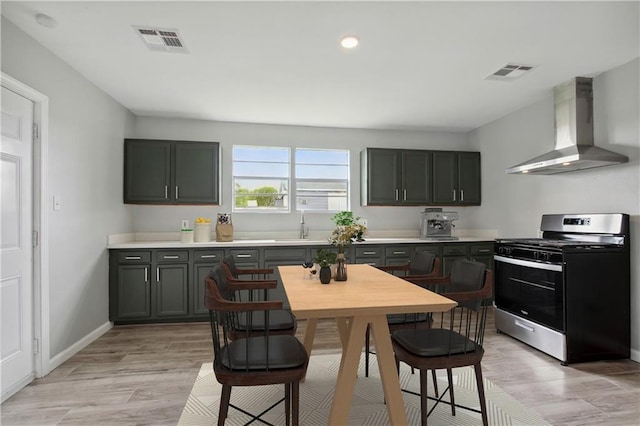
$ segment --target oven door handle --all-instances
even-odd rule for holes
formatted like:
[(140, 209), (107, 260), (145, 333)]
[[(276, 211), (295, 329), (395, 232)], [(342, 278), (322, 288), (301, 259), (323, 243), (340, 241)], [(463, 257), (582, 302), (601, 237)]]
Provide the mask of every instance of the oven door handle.
[(535, 332), (535, 329), (532, 327), (528, 326), (524, 324), (519, 321), (515, 320), (514, 323), (517, 326), (526, 330), (530, 332)]
[(559, 272), (563, 271), (562, 265), (554, 264), (549, 264), (530, 261), (519, 259), (512, 258), (496, 255), (494, 255), (494, 260), (500, 262), (521, 266), (529, 267), (537, 269), (541, 269)]

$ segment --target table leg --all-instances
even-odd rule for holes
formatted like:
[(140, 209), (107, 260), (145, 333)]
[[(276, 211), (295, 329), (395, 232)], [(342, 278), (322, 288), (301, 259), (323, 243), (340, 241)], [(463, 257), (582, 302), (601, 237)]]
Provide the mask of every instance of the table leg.
[(310, 318), (307, 319), (305, 331), (303, 344), (307, 353), (310, 357), (317, 326), (318, 318)]
[(345, 318), (341, 316), (340, 318), (336, 318), (336, 322), (341, 343), (343, 350), (347, 345), (349, 337), (349, 325), (350, 319)]
[(398, 374), (396, 368), (394, 355), (386, 315), (371, 317), (371, 331), (375, 343), (377, 359), (390, 421), (391, 425), (407, 425), (407, 420), (400, 387)]
[(351, 321), (347, 328), (348, 336), (347, 344), (343, 347), (343, 351), (329, 419), (329, 425), (346, 425), (350, 410), (351, 402), (356, 379), (357, 370), (360, 358), (364, 340), (364, 336), (368, 322), (368, 318), (364, 317), (354, 317)]

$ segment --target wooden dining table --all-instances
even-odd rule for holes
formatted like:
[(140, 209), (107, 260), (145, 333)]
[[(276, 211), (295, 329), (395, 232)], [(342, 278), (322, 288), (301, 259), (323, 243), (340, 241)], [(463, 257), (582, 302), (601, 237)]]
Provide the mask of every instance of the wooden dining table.
[(349, 413), (367, 326), (370, 325), (375, 345), (382, 386), (390, 423), (394, 425), (406, 425), (407, 423), (386, 314), (447, 311), (456, 306), (456, 302), (371, 266), (363, 264), (349, 264), (347, 281), (332, 281), (325, 285), (314, 279), (309, 279), (302, 266), (279, 266), (278, 270), (290, 307), (296, 318), (308, 320), (303, 343), (310, 356), (318, 319), (335, 317), (342, 345), (342, 355), (328, 425), (346, 425)]

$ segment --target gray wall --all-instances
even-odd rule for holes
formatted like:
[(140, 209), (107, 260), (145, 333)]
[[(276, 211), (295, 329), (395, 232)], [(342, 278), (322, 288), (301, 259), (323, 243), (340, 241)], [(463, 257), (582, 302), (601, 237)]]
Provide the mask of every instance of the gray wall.
[[(392, 131), (326, 128), (294, 126), (229, 123), (176, 119), (137, 117), (135, 135), (138, 138), (163, 139), (161, 138), (220, 142), (222, 151), (222, 206), (215, 207), (178, 206), (174, 207), (138, 206), (134, 207), (134, 228), (139, 231), (178, 231), (181, 218), (192, 220), (200, 216), (215, 217), (216, 212), (231, 212), (232, 145), (265, 145), (289, 147), (305, 147), (349, 149), (351, 164), (351, 209), (357, 215), (367, 218), (370, 230), (414, 230), (418, 236), (421, 207), (360, 207), (360, 151), (366, 147), (396, 147), (422, 149), (443, 149), (464, 150), (468, 148), (466, 134), (462, 133)], [(233, 215), (234, 231), (271, 231), (288, 232), (291, 237), (295, 236), (299, 225), (299, 213), (275, 214), (237, 213)], [(334, 224), (330, 221), (331, 214), (307, 213), (304, 218), (313, 233), (327, 234)], [(460, 212), (461, 219), (456, 223), (463, 229), (474, 207), (454, 208)]]
[(628, 164), (547, 176), (521, 175), (505, 175), (504, 169), (552, 149), (554, 137), (553, 99), (551, 89), (547, 99), (511, 114), (474, 131), (468, 135), (471, 146), (481, 151), (483, 156), (483, 203), (470, 219), (474, 226), (497, 229), (501, 237), (524, 237), (536, 235), (542, 213), (618, 212), (627, 213), (631, 216), (631, 249), (632, 269), (631, 298), (633, 359), (640, 361), (640, 264), (637, 260), (640, 256), (640, 114), (639, 59), (594, 77), (594, 128), (596, 145), (628, 156), (630, 160)]
[[(123, 154), (122, 140), (132, 129), (135, 118), (131, 113), (58, 58), (2, 17), (1, 39), (2, 71), (49, 97), (49, 155), (46, 183), (49, 194), (59, 196), (62, 201), (62, 210), (48, 212), (50, 251), (49, 291), (50, 318), (50, 356), (54, 357), (108, 321), (108, 254), (106, 248), (106, 236), (111, 233), (132, 231), (131, 208), (122, 204)], [(52, 206), (52, 200), (46, 198), (44, 206)]]

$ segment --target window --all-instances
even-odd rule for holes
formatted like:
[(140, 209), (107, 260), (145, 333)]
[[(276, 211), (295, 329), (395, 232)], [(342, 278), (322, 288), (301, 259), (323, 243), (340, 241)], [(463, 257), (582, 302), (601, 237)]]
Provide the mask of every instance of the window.
[(330, 150), (301, 148), (295, 150), (295, 197), (297, 210), (322, 211), (337, 211), (349, 209), (349, 150)]
[[(233, 212), (289, 212), (291, 208), (290, 203), (290, 195), (291, 157), (289, 148), (277, 147), (233, 146)], [(310, 149), (295, 149), (293, 165), (294, 174), (293, 193), (295, 202), (293, 206), (293, 210), (318, 211), (340, 211), (349, 209), (349, 150)]]
[(246, 211), (289, 211), (290, 152), (289, 148), (241, 146), (233, 146), (233, 208), (233, 212)]

